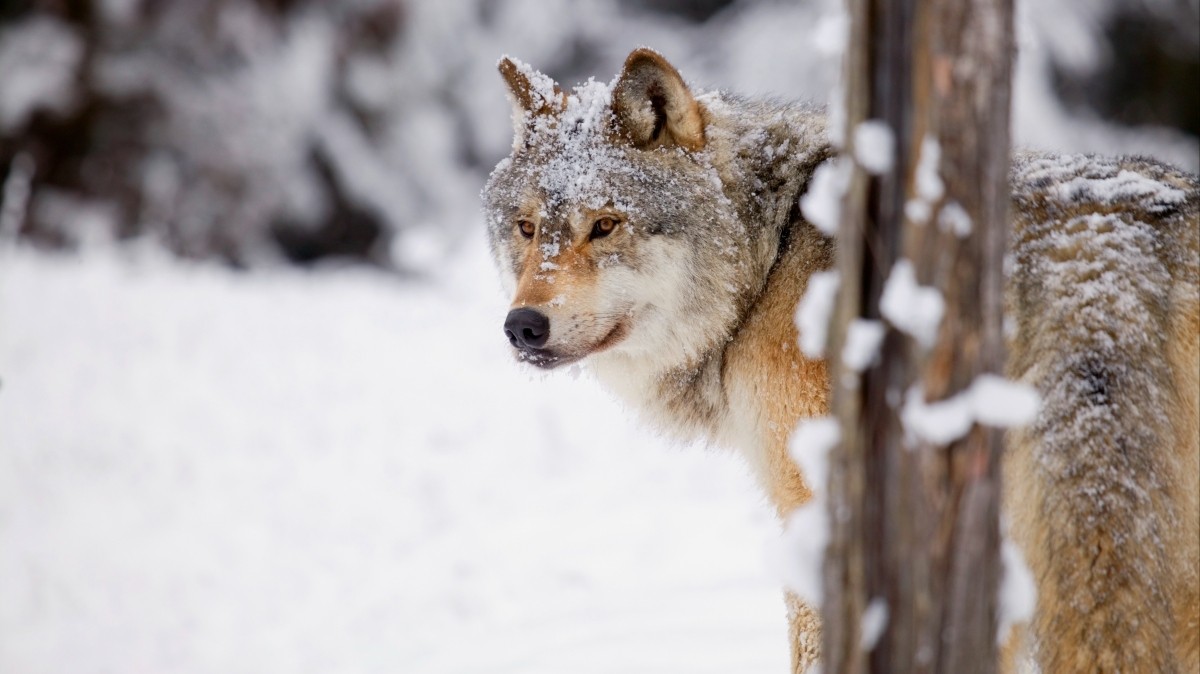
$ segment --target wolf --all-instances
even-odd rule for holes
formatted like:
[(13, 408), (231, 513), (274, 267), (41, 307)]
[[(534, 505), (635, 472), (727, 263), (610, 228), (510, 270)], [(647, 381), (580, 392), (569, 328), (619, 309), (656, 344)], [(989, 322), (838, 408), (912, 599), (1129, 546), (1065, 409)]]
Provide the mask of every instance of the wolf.
[[(680, 438), (701, 438), (743, 454), (781, 517), (810, 500), (812, 487), (788, 454), (789, 435), (799, 421), (828, 414), (831, 389), (827, 364), (800, 351), (794, 312), (814, 273), (833, 266), (836, 244), (806, 220), (799, 205), (819, 166), (837, 157), (821, 108), (753, 99), (691, 87), (663, 56), (646, 48), (634, 50), (611, 83), (590, 81), (567, 92), (545, 75), (507, 56), (498, 65), (514, 108), (512, 153), (498, 164), (482, 190), (489, 245), (512, 302), (502, 328), (518, 360), (546, 370), (581, 361), (611, 390), (650, 423)], [(1002, 649), (1005, 672), (1031, 660), (1044, 672), (1200, 672), (1200, 218), (1200, 186), (1196, 177), (1148, 159), (1019, 154), (1012, 167), (1012, 241), (1006, 285), (1010, 377), (1036, 387), (1044, 400), (1036, 421), (1007, 435), (1003, 511), (1036, 579), (1039, 603), (1032, 619)], [(819, 658), (820, 624), (815, 607), (788, 596), (793, 671), (805, 672)]]

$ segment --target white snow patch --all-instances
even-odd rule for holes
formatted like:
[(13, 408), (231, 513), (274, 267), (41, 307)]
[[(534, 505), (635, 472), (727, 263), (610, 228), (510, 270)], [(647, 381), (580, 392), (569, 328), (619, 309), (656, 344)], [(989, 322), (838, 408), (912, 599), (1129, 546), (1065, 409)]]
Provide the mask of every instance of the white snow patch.
[(906, 431), (918, 439), (937, 445), (945, 445), (966, 435), (974, 423), (1001, 428), (1011, 428), (1029, 423), (1035, 418), (1040, 405), (1040, 398), (1033, 388), (1025, 384), (1011, 381), (997, 375), (985, 373), (977, 376), (970, 386), (957, 394), (943, 400), (930, 403), (926, 402), (923, 388), (918, 385), (909, 389), (900, 415)]
[[(16, 245), (0, 252), (0, 597), (0, 671), (312, 674), (326, 672), (551, 674), (561, 672), (780, 672), (787, 667), (786, 622), (778, 610), (779, 584), (763, 569), (762, 542), (778, 531), (774, 517), (734, 455), (679, 449), (649, 434), (588, 376), (571, 381), (572, 370), (532, 380), (513, 360), (500, 328), (505, 310), (480, 226), (430, 284), (363, 269), (263, 269), (254, 273), (133, 255), (132, 249), (47, 255)], [(585, 408), (606, 419), (582, 431), (573, 420)], [(436, 323), (445, 330), (433, 341), (425, 328)]]
[(1037, 600), (1037, 586), (1033, 575), (1025, 560), (1021, 550), (1012, 540), (1005, 536), (1001, 549), (1002, 575), (999, 588), (997, 631), (997, 643), (1002, 646), (1008, 639), (1012, 629), (1016, 625), (1028, 622), (1033, 616)]
[(912, 336), (922, 347), (929, 348), (934, 345), (946, 305), (940, 291), (932, 287), (921, 286), (917, 283), (915, 270), (911, 262), (901, 258), (894, 264), (880, 299), (880, 312), (894, 326)]
[(956, 201), (949, 201), (942, 207), (938, 221), (940, 227), (943, 231), (952, 232), (961, 239), (970, 234), (972, 229), (972, 219), (963, 207)]
[(404, 269), (418, 270), (426, 274), (436, 274), (447, 259), (447, 247), (449, 243), (443, 233), (434, 227), (421, 226), (408, 228), (395, 238), (390, 247), (391, 258)]
[(841, 435), (839, 423), (836, 418), (826, 416), (801, 420), (793, 432), (789, 440), (789, 454), (800, 468), (807, 484), (814, 494), (823, 494), (828, 478), (828, 455), (840, 441)]
[(784, 529), (780, 536), (772, 541), (768, 551), (768, 559), (781, 582), (802, 599), (815, 606), (819, 606), (822, 598), (822, 572), (823, 560), (829, 537), (828, 513), (823, 499), (815, 498), (808, 503), (792, 512), (786, 519)]
[(880, 120), (868, 120), (856, 125), (854, 136), (854, 150), (857, 161), (865, 170), (875, 175), (881, 175), (892, 170), (894, 163), (894, 155), (895, 137), (890, 127), (884, 122)]
[(906, 432), (915, 438), (936, 445), (946, 445), (966, 435), (974, 422), (969, 395), (958, 394), (943, 400), (930, 403), (925, 401), (924, 388), (915, 384), (907, 393), (900, 417)]
[(816, 169), (810, 182), (808, 190), (800, 201), (801, 210), (804, 216), (826, 235), (831, 236), (836, 235), (840, 219), (842, 199), (848, 187), (851, 174), (851, 165), (841, 158), (837, 158), (824, 163)]
[(920, 198), (930, 203), (936, 202), (943, 196), (945, 187), (939, 173), (940, 167), (940, 144), (934, 136), (926, 135), (922, 141), (916, 173), (916, 183), (917, 193)]
[(822, 567), (829, 538), (828, 508), (824, 496), (828, 473), (828, 455), (840, 440), (841, 434), (837, 420), (831, 416), (803, 420), (798, 424), (789, 441), (789, 454), (799, 466), (813, 494), (810, 501), (787, 516), (783, 530), (779, 536), (768, 541), (767, 560), (782, 584), (815, 607), (820, 607), (822, 595)]
[(860, 372), (874, 363), (878, 358), (880, 346), (886, 333), (886, 328), (882, 322), (875, 320), (856, 318), (849, 325), (842, 353), (843, 364), (855, 372)]
[(848, 43), (850, 26), (849, 18), (844, 8), (840, 6), (822, 15), (813, 30), (813, 45), (819, 53), (829, 57), (839, 57), (843, 54)]
[(931, 207), (928, 202), (918, 197), (908, 199), (905, 205), (905, 214), (908, 219), (916, 224), (927, 224), (931, 215)]
[(860, 649), (865, 652), (869, 652), (873, 650), (886, 629), (889, 618), (889, 611), (887, 601), (879, 596), (871, 600), (861, 616), (860, 623)]
[(795, 315), (795, 321), (799, 334), (799, 344), (804, 354), (811, 358), (819, 358), (824, 354), (828, 329), (836, 300), (837, 291), (840, 284), (840, 277), (837, 270), (814, 272), (810, 277), (805, 293), (798, 304)]
[[(916, 171), (915, 181), (916, 195), (907, 201), (904, 208), (906, 217), (915, 224), (926, 224), (930, 219), (934, 206), (944, 195), (945, 186), (939, 174), (940, 158), (940, 145), (934, 137), (927, 135), (922, 140)], [(966, 217), (965, 222), (960, 216), (960, 212), (952, 212), (947, 215), (943, 210), (943, 215), (939, 222), (943, 229), (951, 228), (960, 236), (965, 236), (970, 231), (970, 220), (960, 206), (961, 216)]]
[(969, 389), (975, 418), (982, 424), (1002, 428), (1011, 428), (1028, 424), (1035, 419), (1041, 404), (1040, 397), (1035, 388), (1027, 384), (1013, 381), (998, 375), (985, 373), (977, 376)]
[(0, 31), (0, 99), (0, 132), (12, 130), (20, 126), (38, 109), (48, 109), (61, 112), (72, 103), (74, 81), (84, 53), (83, 40), (64, 23), (49, 17), (36, 15)]
[(768, 541), (767, 560), (774, 573), (785, 586), (815, 607), (820, 607), (822, 595), (822, 567), (829, 538), (829, 527), (827, 503), (824, 497), (828, 473), (828, 455), (840, 440), (841, 434), (837, 420), (831, 416), (803, 420), (798, 424), (789, 441), (789, 454), (799, 466), (812, 492), (812, 499), (786, 517), (784, 528), (779, 536)]

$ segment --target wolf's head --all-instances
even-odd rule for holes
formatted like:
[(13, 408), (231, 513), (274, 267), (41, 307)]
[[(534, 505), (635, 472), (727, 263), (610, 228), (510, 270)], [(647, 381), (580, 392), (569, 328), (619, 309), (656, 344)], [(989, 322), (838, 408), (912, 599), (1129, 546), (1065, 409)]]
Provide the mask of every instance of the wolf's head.
[(688, 364), (725, 336), (752, 284), (747, 235), (726, 192), (729, 143), (713, 143), (709, 135), (717, 97), (694, 96), (676, 69), (654, 51), (639, 49), (630, 54), (620, 75), (610, 85), (590, 81), (567, 93), (546, 76), (508, 57), (498, 63), (514, 106), (515, 138), (511, 155), (498, 164), (483, 191), (491, 249), (513, 300), (503, 328), (518, 358), (548, 369), (600, 353), (652, 361), (648, 365), (664, 368)]

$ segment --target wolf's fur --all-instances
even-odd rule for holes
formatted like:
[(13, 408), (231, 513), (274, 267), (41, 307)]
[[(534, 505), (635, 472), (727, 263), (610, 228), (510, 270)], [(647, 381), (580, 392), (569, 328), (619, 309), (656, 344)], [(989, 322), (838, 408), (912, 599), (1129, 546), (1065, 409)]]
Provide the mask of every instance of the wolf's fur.
[[(832, 156), (822, 113), (812, 108), (747, 100), (722, 93), (695, 94), (663, 57), (645, 49), (635, 51), (611, 86), (589, 82), (569, 95), (543, 75), (506, 58), (500, 64), (514, 104), (514, 153), (496, 167), (484, 191), (490, 245), (514, 299), (507, 329), (520, 359), (547, 368), (586, 358), (600, 379), (657, 425), (682, 437), (703, 437), (743, 452), (781, 515), (808, 501), (811, 492), (787, 451), (787, 437), (799, 419), (827, 414), (829, 385), (825, 363), (800, 354), (792, 315), (812, 273), (833, 265), (833, 243), (804, 220), (797, 205), (817, 166)], [(1039, 387), (1046, 402), (1035, 424), (1011, 437), (1005, 468), (1007, 513), (1039, 585), (1039, 606), (1023, 647), (1045, 671), (1195, 672), (1200, 665), (1200, 600), (1197, 595), (1200, 524), (1200, 292), (1198, 280), (1200, 189), (1195, 178), (1145, 159), (1018, 157), (1013, 172), (1014, 246), (1007, 300), (1012, 323), (1010, 375)], [(802, 672), (816, 659), (820, 628), (813, 609), (790, 597), (794, 669)], [(1022, 657), (1016, 641), (1005, 653), (1010, 663)], [(549, 325), (522, 323), (532, 314)]]
[(1200, 672), (1200, 606), (1197, 567), (1200, 553), (1200, 321), (1198, 220), (1200, 193), (1195, 178), (1145, 159), (1125, 158), (1022, 156), (1014, 164), (1012, 275), (1008, 283), (1008, 315), (1017, 322), (1010, 348), (1009, 373), (1039, 387), (1044, 405), (1035, 424), (1011, 436), (1005, 465), (1006, 505), (1016, 537), (1038, 579), (1039, 607), (1032, 625), (1033, 645), (1044, 672)]

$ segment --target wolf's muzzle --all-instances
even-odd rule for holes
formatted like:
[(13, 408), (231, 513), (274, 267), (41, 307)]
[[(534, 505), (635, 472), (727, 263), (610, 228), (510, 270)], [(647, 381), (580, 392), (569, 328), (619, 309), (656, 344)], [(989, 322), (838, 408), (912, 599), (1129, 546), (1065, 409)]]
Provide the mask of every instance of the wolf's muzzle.
[(504, 325), (505, 333), (512, 345), (518, 349), (527, 350), (541, 349), (547, 342), (550, 334), (550, 323), (548, 317), (534, 309), (524, 308), (510, 310)]

